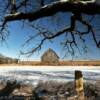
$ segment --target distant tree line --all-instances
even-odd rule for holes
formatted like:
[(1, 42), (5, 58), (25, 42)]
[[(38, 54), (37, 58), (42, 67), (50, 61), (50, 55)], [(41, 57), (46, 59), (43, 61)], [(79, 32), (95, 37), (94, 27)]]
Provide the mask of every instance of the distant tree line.
[(18, 59), (8, 58), (9, 57), (5, 58), (0, 58), (0, 64), (9, 64), (14, 63), (18, 63)]

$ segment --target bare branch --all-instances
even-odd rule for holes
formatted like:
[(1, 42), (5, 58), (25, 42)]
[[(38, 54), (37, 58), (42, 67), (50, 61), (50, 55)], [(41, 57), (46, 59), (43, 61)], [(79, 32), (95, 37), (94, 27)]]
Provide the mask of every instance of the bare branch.
[[(68, 40), (68, 36), (65, 41), (64, 46), (66, 46), (69, 52), (73, 55), (75, 54), (74, 51), (74, 47), (77, 47), (79, 50), (78, 45), (76, 38), (76, 35), (79, 35), (80, 38), (84, 43), (85, 39), (84, 40), (83, 35), (86, 35), (92, 33), (93, 39), (96, 44), (97, 47), (100, 48), (100, 41), (98, 41), (97, 37), (91, 24), (90, 23), (94, 17), (92, 18), (91, 18), (90, 22), (84, 19), (82, 14), (90, 15), (93, 16), (97, 14), (100, 15), (100, 4), (99, 4), (92, 2), (85, 2), (87, 3), (82, 2), (78, 2), (60, 1), (53, 2), (50, 4), (48, 4), (44, 6), (43, 5), (42, 3), (42, 7), (35, 11), (33, 10), (28, 11), (24, 11), (23, 7), (25, 7), (27, 9), (26, 7), (29, 0), (22, 0), (24, 1), (20, 1), (16, 7), (17, 10), (19, 11), (21, 10), (22, 12), (17, 12), (12, 14), (8, 14), (4, 17), (4, 21), (2, 25), (0, 27), (1, 27), (0, 32), (1, 36), (3, 36), (3, 31), (4, 31), (6, 26), (8, 22), (13, 21), (17, 21), (17, 20), (21, 21), (22, 20), (26, 21), (26, 20), (30, 21), (27, 23), (32, 23), (28, 26), (30, 26), (38, 31), (37, 34), (31, 35), (28, 40), (26, 40), (24, 45), (29, 43), (39, 36), (41, 37), (40, 41), (37, 46), (33, 48), (27, 52), (21, 52), (21, 54), (26, 54), (30, 55), (34, 53), (36, 51), (40, 50), (42, 46), (46, 40), (51, 40), (68, 32), (71, 37), (70, 36)], [(49, 17), (54, 15), (59, 12), (71, 12), (72, 14), (72, 16), (70, 16), (70, 25), (68, 28), (67, 26), (64, 28), (57, 31), (53, 32), (50, 31), (37, 26), (34, 26), (32, 22), (42, 18)], [(81, 23), (82, 25), (86, 27), (87, 28), (83, 31), (77, 29), (77, 21)], [(9, 8), (9, 5), (7, 5), (7, 8)], [(90, 9), (93, 8), (92, 10)], [(20, 9), (21, 8), (23, 9)]]
[[(45, 33), (45, 32), (39, 34), (42, 34), (44, 37), (38, 45), (38, 46), (34, 48), (30, 51), (23, 53), (25, 52), (21, 52), (21, 55), (28, 54), (30, 56), (31, 55), (38, 50), (40, 50), (43, 44), (46, 40), (49, 40), (54, 38), (58, 36), (63, 34), (65, 32), (71, 31), (71, 28), (67, 27), (69, 28), (64, 28), (64, 29), (58, 32), (57, 33), (50, 36), (46, 36)], [(25, 42), (29, 42), (30, 40), (31, 39), (35, 38), (33, 37), (31, 38), (28, 40)]]
[(97, 42), (95, 34), (92, 28), (91, 27), (91, 31), (93, 38), (93, 39), (95, 42), (97, 47), (100, 48), (100, 41), (98, 42)]
[[(93, 3), (86, 3), (88, 4), (80, 3), (75, 3), (65, 2), (61, 2), (57, 1), (59, 2), (55, 2), (51, 4), (49, 4), (43, 7), (35, 12), (27, 13), (20, 13), (10, 14), (6, 16), (5, 15), (5, 20), (7, 21), (22, 20), (22, 19), (26, 20), (26, 19), (30, 21), (32, 21), (45, 17), (51, 16), (57, 13), (58, 12), (74, 12), (89, 14), (89, 15), (100, 14), (100, 5)], [(90, 9), (93, 8), (92, 10)]]

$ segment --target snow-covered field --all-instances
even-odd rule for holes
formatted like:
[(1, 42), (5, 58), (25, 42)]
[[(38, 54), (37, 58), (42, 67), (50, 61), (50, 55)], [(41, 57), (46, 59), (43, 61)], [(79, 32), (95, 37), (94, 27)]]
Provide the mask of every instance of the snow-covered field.
[(74, 79), (74, 71), (77, 70), (81, 70), (83, 73), (85, 81), (86, 80), (94, 82), (98, 80), (100, 80), (100, 67), (94, 67), (90, 66), (86, 67), (80, 66), (81, 67), (75, 66), (0, 66), (0, 81), (5, 80), (9, 80), (13, 79), (14, 80), (16, 79), (17, 81), (26, 83), (37, 84), (39, 80), (40, 81), (51, 81), (51, 80), (55, 81), (59, 81), (63, 82), (66, 81), (70, 81)]

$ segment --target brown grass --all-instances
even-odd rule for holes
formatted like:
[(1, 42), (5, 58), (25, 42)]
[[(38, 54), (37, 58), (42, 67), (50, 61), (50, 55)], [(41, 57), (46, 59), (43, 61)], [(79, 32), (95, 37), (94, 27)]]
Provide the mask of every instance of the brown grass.
[[(47, 62), (43, 63), (40, 61), (20, 61), (19, 64), (15, 64), (16, 65), (27, 65), (40, 66), (100, 66), (100, 61), (61, 61), (57, 63), (45, 63)], [(13, 65), (14, 65), (14, 64), (10, 64)]]
[(60, 61), (57, 63), (45, 63), (47, 62), (44, 63), (40, 61), (21, 61), (17, 64), (12, 63), (14, 64), (0, 64), (0, 66), (20, 66), (25, 65), (38, 66), (100, 66), (100, 61)]

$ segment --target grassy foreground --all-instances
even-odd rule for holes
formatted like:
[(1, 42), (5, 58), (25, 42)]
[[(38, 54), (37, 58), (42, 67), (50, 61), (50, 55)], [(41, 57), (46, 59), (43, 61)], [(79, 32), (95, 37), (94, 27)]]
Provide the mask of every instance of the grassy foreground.
[[(64, 82), (47, 81), (45, 82), (41, 81), (36, 85), (34, 86), (30, 84), (24, 84), (24, 82), (22, 83), (17, 83), (17, 81), (10, 81), (4, 82), (6, 81), (1, 81), (0, 84), (0, 100), (77, 100), (75, 99), (76, 95), (74, 86), (74, 82), (68, 82), (62, 83)], [(99, 97), (100, 99), (100, 81), (99, 81), (94, 84), (88, 82), (84, 83), (84, 88), (86, 100), (100, 100)]]

